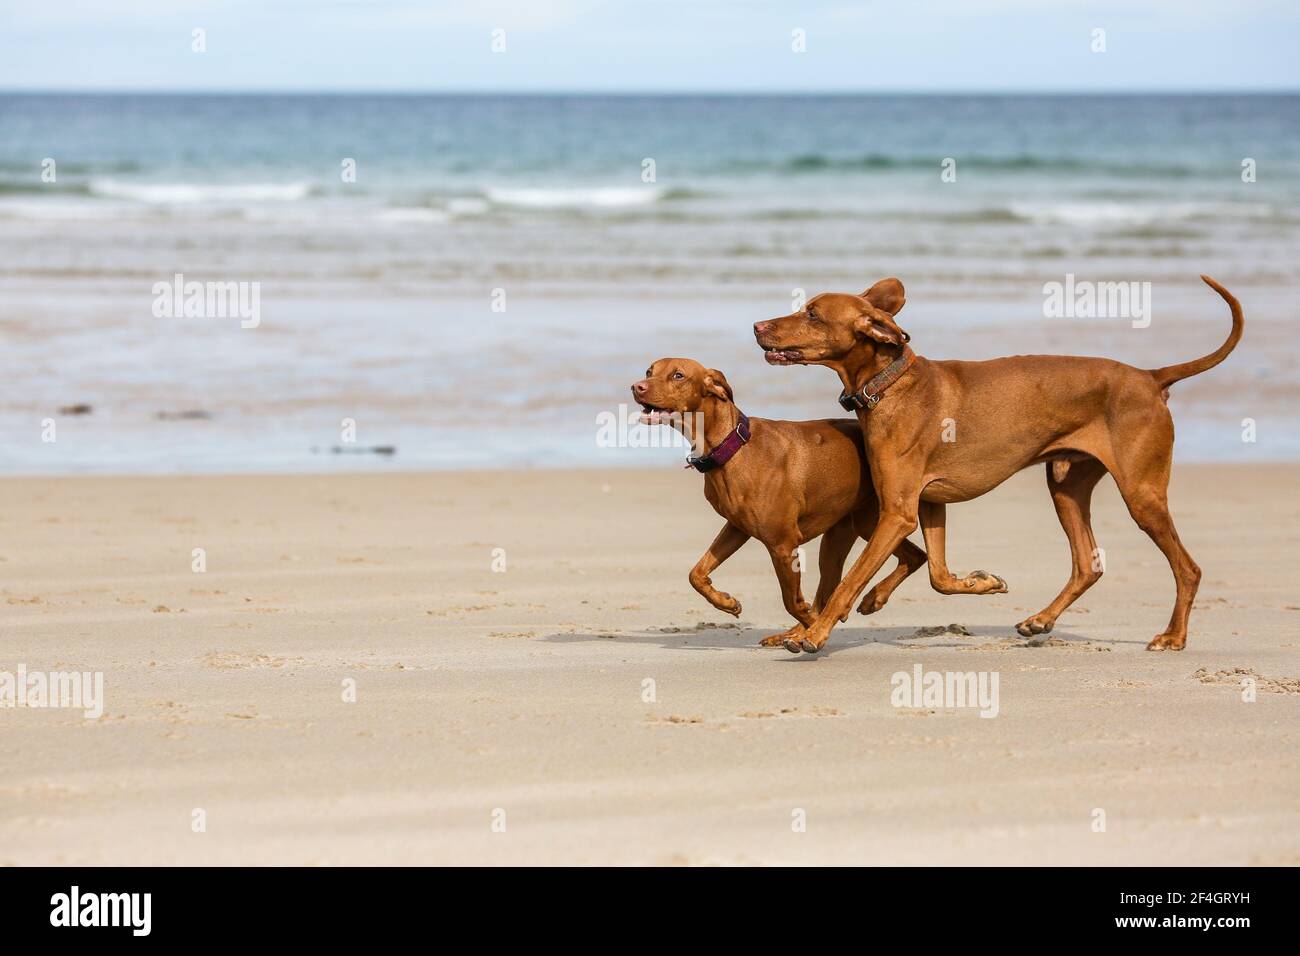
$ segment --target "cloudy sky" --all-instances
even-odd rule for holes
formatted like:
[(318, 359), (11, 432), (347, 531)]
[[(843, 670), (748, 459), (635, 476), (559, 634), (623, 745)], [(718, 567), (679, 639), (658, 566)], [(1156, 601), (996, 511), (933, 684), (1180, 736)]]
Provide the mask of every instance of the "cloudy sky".
[[(765, 0), (459, 0), (7, 0), (0, 0), (0, 89), (262, 90), (775, 91), (971, 91), (1300, 89), (1300, 3), (1295, 0), (885, 0), (776, 2)], [(191, 51), (191, 30), (205, 29), (207, 52)], [(1105, 53), (1091, 52), (1095, 29), (1105, 29)], [(492, 52), (492, 32), (504, 29), (505, 52)], [(806, 53), (791, 50), (795, 30), (804, 30)]]

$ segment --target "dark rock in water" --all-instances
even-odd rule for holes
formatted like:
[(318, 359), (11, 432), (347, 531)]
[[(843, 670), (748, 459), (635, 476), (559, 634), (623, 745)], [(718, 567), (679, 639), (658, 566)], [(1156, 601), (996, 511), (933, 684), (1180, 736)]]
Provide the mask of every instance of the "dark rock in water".
[(387, 445), (375, 446), (340, 446), (336, 445), (331, 447), (330, 451), (334, 454), (372, 454), (390, 456), (395, 455), (397, 448), (394, 446)]
[(93, 410), (91, 404), (80, 403), (62, 406), (58, 409), (58, 413), (62, 415), (74, 416), (91, 414)]
[(212, 413), (204, 410), (185, 410), (176, 412), (161, 411), (156, 413), (156, 419), (163, 421), (200, 420), (211, 420), (213, 417)]

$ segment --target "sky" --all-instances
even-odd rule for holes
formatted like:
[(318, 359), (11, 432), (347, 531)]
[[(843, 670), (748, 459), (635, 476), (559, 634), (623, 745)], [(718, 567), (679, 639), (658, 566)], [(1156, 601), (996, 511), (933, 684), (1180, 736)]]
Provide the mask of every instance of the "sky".
[[(861, 2), (737, 0), (460, 0), (0, 0), (0, 89), (195, 91), (199, 90), (620, 92), (625, 91), (846, 92), (965, 91), (978, 92), (1300, 90), (1300, 0), (865, 0)], [(206, 52), (193, 51), (193, 30), (205, 30)], [(1096, 30), (1104, 30), (1105, 52), (1094, 52)], [(804, 50), (795, 52), (801, 30)]]

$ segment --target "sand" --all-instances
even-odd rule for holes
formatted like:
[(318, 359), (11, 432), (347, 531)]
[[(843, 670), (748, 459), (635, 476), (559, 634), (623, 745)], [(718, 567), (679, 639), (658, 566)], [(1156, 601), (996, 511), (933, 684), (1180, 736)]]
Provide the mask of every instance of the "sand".
[[(100, 720), (69, 709), (0, 709), (0, 864), (781, 864), (1300, 864), (1300, 594), (1296, 593), (1300, 466), (1178, 466), (1170, 501), (1184, 541), (1205, 572), (1185, 653), (1147, 654), (1143, 645), (1166, 624), (1174, 587), (1165, 560), (1128, 518), (1109, 479), (1099, 489), (1093, 515), (1108, 571), (1041, 646), (1028, 646), (1011, 625), (1049, 602), (1068, 575), (1068, 553), (1037, 469), (949, 513), (949, 557), (954, 570), (987, 569), (1008, 578), (1009, 595), (944, 598), (917, 574), (877, 616), (853, 616), (817, 658), (757, 648), (758, 638), (788, 625), (764, 550), (752, 542), (714, 576), (745, 603), (739, 622), (711, 609), (687, 586), (686, 573), (721, 524), (701, 497), (699, 477), (669, 464), (660, 469), (332, 476), (4, 479), (0, 485), (0, 669), (102, 671), (106, 702)], [(966, 708), (892, 706), (893, 674), (930, 671), (998, 674), (997, 717)], [(911, 636), (956, 622), (971, 633)], [(1255, 700), (1243, 700), (1242, 677), (1255, 677)], [(205, 549), (206, 572), (193, 571), (193, 548)]]

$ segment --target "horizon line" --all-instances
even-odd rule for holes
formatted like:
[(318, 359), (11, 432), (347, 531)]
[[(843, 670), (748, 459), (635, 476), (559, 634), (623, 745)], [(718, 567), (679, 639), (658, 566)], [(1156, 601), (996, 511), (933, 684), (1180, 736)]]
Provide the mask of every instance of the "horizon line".
[(0, 95), (56, 95), (259, 96), (274, 95), (297, 96), (323, 95), (336, 96), (445, 96), (692, 97), (759, 97), (980, 96), (1225, 96), (1248, 95), (1300, 95), (1300, 87), (1258, 87), (1187, 89), (1137, 88), (1096, 90), (1071, 88), (1024, 90), (1000, 89), (823, 89), (819, 90), (723, 89), (617, 89), (607, 90), (571, 89), (376, 88), (372, 89), (287, 87), (281, 88), (177, 88), (165, 89), (146, 87), (87, 88), (69, 87), (0, 87)]

